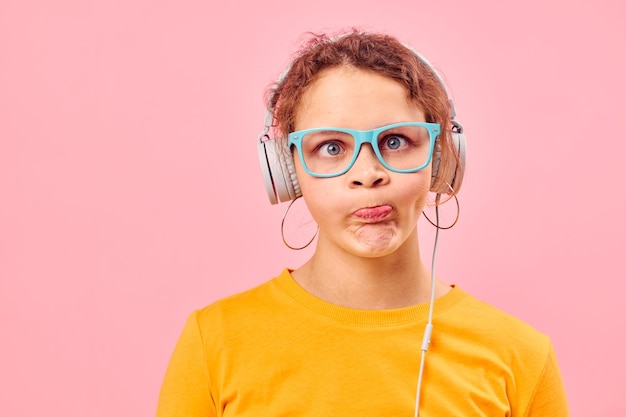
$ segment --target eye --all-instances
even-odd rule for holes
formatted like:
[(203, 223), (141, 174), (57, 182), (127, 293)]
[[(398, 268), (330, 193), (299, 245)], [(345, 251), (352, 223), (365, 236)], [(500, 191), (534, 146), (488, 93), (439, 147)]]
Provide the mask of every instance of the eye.
[(397, 150), (402, 148), (407, 145), (407, 139), (400, 135), (394, 134), (396, 135), (389, 135), (384, 137), (380, 144), (382, 149)]
[(339, 155), (342, 151), (342, 146), (337, 142), (326, 142), (319, 146), (319, 150), (322, 154), (330, 156), (335, 156)]

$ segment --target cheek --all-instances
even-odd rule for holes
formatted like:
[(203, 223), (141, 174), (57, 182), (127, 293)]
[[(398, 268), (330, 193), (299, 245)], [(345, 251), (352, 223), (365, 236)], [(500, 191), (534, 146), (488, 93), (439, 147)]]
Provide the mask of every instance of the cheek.
[(343, 211), (342, 203), (346, 200), (342, 197), (342, 193), (345, 198), (345, 192), (341, 193), (342, 188), (334, 182), (338, 179), (332, 178), (317, 178), (309, 176), (296, 162), (296, 171), (303, 199), (309, 211), (318, 224), (330, 218), (329, 214)]
[(327, 179), (321, 179), (309, 177), (303, 179), (301, 174), (299, 177), (299, 181), (303, 198), (312, 213), (315, 211), (327, 213), (338, 205), (342, 200), (340, 195), (336, 193), (337, 188), (334, 188), (327, 183), (333, 180)]
[(319, 179), (312, 177), (305, 172), (300, 164), (299, 160), (295, 159), (294, 162), (297, 178), (303, 198), (310, 210), (317, 206), (317, 202), (320, 198), (320, 194), (324, 193), (323, 190), (318, 183)]
[(419, 177), (420, 176), (419, 184), (419, 188), (420, 192), (427, 194), (430, 192), (430, 188), (432, 180), (432, 168), (430, 165), (418, 173)]
[(396, 185), (402, 188), (406, 193), (418, 196), (425, 195), (430, 191), (431, 177), (431, 170), (429, 167), (415, 173), (405, 174), (396, 174), (395, 178)]
[(326, 191), (314, 186), (312, 187), (303, 189), (303, 199), (308, 210), (311, 216), (318, 225), (325, 229), (330, 225), (335, 223), (337, 217), (331, 214), (343, 212), (340, 202), (341, 200), (331, 195)]
[(396, 195), (402, 200), (404, 206), (413, 210), (421, 211), (427, 203), (429, 197), (430, 187), (430, 174), (423, 173), (427, 175), (420, 175), (410, 181), (406, 181)]

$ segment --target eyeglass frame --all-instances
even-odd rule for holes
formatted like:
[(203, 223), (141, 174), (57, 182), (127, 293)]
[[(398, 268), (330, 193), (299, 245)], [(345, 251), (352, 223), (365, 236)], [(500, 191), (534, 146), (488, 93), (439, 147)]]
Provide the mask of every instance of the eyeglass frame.
[[(402, 122), (388, 125), (369, 130), (359, 130), (343, 128), (329, 127), (323, 127), (307, 129), (293, 132), (288, 134), (288, 147), (295, 146), (302, 165), (306, 173), (314, 177), (321, 178), (330, 178), (343, 175), (351, 169), (356, 161), (364, 143), (369, 143), (373, 150), (378, 160), (384, 167), (390, 171), (398, 173), (412, 173), (417, 172), (427, 167), (430, 163), (432, 159), (435, 143), (441, 132), (441, 127), (439, 123), (416, 122)], [(322, 174), (313, 172), (307, 167), (302, 150), (302, 140), (307, 134), (321, 131), (335, 131), (350, 134), (355, 140), (355, 150), (349, 163), (345, 168), (336, 173), (328, 174)], [(417, 168), (405, 169), (397, 169), (392, 167), (385, 162), (380, 152), (378, 145), (378, 135), (387, 130), (406, 126), (417, 126), (426, 128), (429, 134), (429, 152), (426, 162)]]

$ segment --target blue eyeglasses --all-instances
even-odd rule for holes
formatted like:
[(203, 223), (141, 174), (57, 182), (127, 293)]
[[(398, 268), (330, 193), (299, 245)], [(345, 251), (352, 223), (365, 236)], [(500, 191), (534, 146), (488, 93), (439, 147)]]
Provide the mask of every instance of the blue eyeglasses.
[(314, 128), (293, 132), (288, 135), (288, 147), (295, 146), (303, 167), (308, 174), (315, 177), (328, 178), (342, 175), (351, 169), (359, 154), (361, 147), (364, 143), (370, 143), (380, 163), (388, 170), (400, 173), (412, 173), (423, 169), (430, 164), (436, 139), (440, 133), (440, 125), (435, 123), (413, 122), (406, 122), (393, 124), (370, 130), (358, 130), (328, 127)]

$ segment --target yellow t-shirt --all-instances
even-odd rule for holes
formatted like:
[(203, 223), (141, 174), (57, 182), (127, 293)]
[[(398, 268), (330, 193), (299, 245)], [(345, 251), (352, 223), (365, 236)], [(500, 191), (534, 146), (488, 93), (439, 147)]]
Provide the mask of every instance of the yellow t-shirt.
[[(301, 288), (286, 269), (280, 276), (251, 290), (226, 298), (193, 313), (189, 318), (174, 352), (163, 383), (156, 417), (263, 416), (302, 416), (317, 417), (340, 416), (413, 416), (422, 336), (428, 313), (428, 304), (392, 310), (359, 310), (336, 306), (316, 298)], [(435, 301), (433, 322), (434, 328), (427, 356), (422, 386), (420, 417), (468, 416), (559, 417), (569, 415), (564, 391), (553, 348), (548, 338), (528, 325), (454, 287), (450, 292)]]

